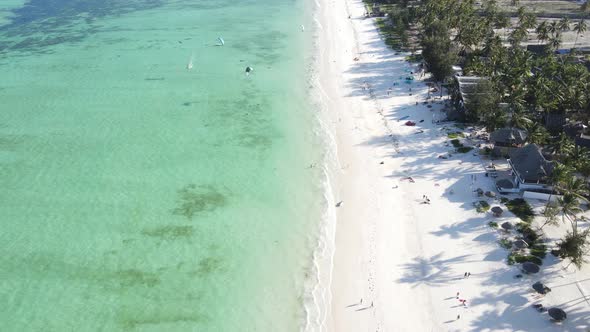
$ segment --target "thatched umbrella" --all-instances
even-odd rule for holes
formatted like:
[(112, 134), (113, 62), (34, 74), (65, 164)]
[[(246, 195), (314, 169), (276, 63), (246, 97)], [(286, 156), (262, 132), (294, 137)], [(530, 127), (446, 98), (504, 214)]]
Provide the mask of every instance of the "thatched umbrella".
[(531, 262), (524, 262), (522, 265), (522, 269), (524, 273), (531, 274), (537, 273), (540, 271), (540, 267), (537, 265)]
[(556, 321), (562, 321), (566, 319), (567, 318), (567, 314), (562, 309), (558, 308), (550, 308), (548, 311), (549, 316)]
[(498, 206), (493, 206), (491, 210), (494, 216), (499, 217), (500, 217), (503, 212), (503, 209)]
[(516, 248), (521, 249), (528, 247), (528, 246), (527, 242), (521, 239), (514, 241), (513, 244)]
[(545, 294), (551, 291), (551, 289), (539, 281), (532, 285), (532, 288), (537, 292), (541, 294)]
[(505, 222), (501, 224), (501, 226), (504, 230), (508, 231), (512, 229), (513, 229), (513, 225), (509, 222)]

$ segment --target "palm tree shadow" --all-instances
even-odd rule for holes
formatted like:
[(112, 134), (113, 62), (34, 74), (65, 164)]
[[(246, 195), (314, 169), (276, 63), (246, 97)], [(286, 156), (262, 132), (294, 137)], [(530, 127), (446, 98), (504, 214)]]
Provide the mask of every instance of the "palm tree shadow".
[(463, 279), (452, 270), (453, 265), (471, 262), (468, 259), (470, 255), (463, 255), (452, 258), (444, 259), (442, 257), (444, 252), (440, 252), (440, 253), (429, 258), (421, 257), (415, 257), (412, 262), (404, 264), (401, 267), (404, 272), (403, 276), (396, 281), (411, 284), (413, 288), (421, 285), (436, 286), (443, 286), (461, 279)]

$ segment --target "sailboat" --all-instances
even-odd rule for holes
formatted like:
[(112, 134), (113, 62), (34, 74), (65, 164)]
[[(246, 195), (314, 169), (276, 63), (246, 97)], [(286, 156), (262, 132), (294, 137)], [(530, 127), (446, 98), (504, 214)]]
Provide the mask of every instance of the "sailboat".
[(190, 59), (187, 65), (187, 70), (191, 71), (190, 70), (193, 68), (193, 59), (194, 55), (191, 55)]
[(218, 46), (224, 46), (225, 42), (223, 38), (222, 37), (218, 37), (217, 41), (218, 41), (217, 47)]

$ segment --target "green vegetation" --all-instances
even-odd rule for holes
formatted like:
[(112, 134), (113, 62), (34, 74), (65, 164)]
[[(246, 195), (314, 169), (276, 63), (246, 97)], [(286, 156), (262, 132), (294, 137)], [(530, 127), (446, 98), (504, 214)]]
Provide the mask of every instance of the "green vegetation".
[(423, 56), (420, 54), (412, 54), (410, 55), (405, 57), (405, 60), (409, 62), (415, 63), (422, 62), (423, 60)]
[(383, 18), (377, 18), (376, 21), (377, 27), (379, 28), (380, 32), (383, 37), (386, 44), (393, 49), (398, 50), (400, 49), (402, 44), (401, 39), (397, 34), (395, 28), (390, 21)]
[(508, 209), (514, 214), (518, 217), (525, 222), (529, 224), (533, 221), (534, 213), (530, 205), (524, 199), (520, 198), (516, 198), (505, 203)]
[(452, 71), (452, 65), (457, 61), (457, 55), (453, 48), (448, 24), (443, 21), (438, 21), (436, 20), (431, 22), (425, 27), (421, 43), (423, 48), (422, 53), (424, 60), (428, 65), (428, 69), (432, 74), (436, 81), (441, 82), (451, 75)]
[[(365, 0), (365, 6), (368, 13), (374, 13), (374, 5), (378, 4), (381, 12), (387, 15), (376, 19), (377, 26), (386, 44), (395, 50), (408, 49), (409, 43), (408, 31), (410, 31), (410, 25), (415, 20), (416, 10), (407, 6), (407, 1), (375, 1)], [(421, 61), (421, 57), (417, 56), (416, 61)]]
[(590, 229), (586, 229), (585, 231), (581, 232), (568, 232), (564, 238), (558, 244), (558, 248), (556, 254), (561, 258), (566, 258), (570, 259), (570, 264), (573, 264), (580, 269), (582, 265), (588, 261), (585, 257), (587, 253), (590, 243), (589, 239)]
[(463, 146), (456, 149), (456, 151), (460, 153), (466, 153), (474, 149), (472, 148), (474, 147), (467, 147)]
[(462, 133), (464, 132), (452, 132), (447, 134), (447, 137), (451, 139), (463, 138), (466, 136)]
[(498, 223), (494, 221), (490, 221), (489, 223), (488, 221), (488, 226), (492, 228), (498, 228)]
[(530, 255), (523, 255), (513, 252), (508, 255), (507, 261), (508, 259), (508, 264), (511, 265), (515, 263), (519, 263), (530, 262), (534, 263), (538, 265), (542, 265), (543, 264), (542, 260), (538, 257)]
[[(474, 149), (472, 148), (474, 147), (467, 147), (462, 144), (459, 139), (455, 138), (450, 141), (453, 146), (455, 147), (457, 152), (462, 153), (466, 153)], [(448, 134), (449, 136), (454, 135), (452, 134)], [(459, 135), (458, 135), (454, 137), (459, 137)], [(454, 133), (454, 134), (458, 134), (459, 133)]]
[(502, 247), (505, 249), (511, 249), (512, 245), (512, 241), (506, 238), (503, 238), (497, 242), (500, 244), (501, 248)]
[(509, 200), (508, 198), (504, 197), (500, 197), (500, 201), (502, 204), (506, 204)]
[(476, 205), (476, 211), (479, 213), (484, 213), (490, 210), (490, 205), (487, 201), (481, 200)]
[(545, 258), (546, 256), (546, 250), (542, 249), (531, 249), (530, 251), (531, 255), (538, 257), (541, 259)]
[(539, 239), (539, 236), (533, 228), (531, 227), (529, 223), (521, 222), (516, 225), (516, 228), (517, 232), (521, 233), (523, 237), (524, 240), (528, 243), (533, 243)]

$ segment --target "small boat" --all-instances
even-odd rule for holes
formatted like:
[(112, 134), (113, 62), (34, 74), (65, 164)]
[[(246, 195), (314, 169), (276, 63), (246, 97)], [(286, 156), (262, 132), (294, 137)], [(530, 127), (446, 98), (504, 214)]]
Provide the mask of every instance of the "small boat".
[(192, 70), (193, 66), (193, 55), (191, 55), (191, 56), (188, 63), (186, 67), (188, 71)]

